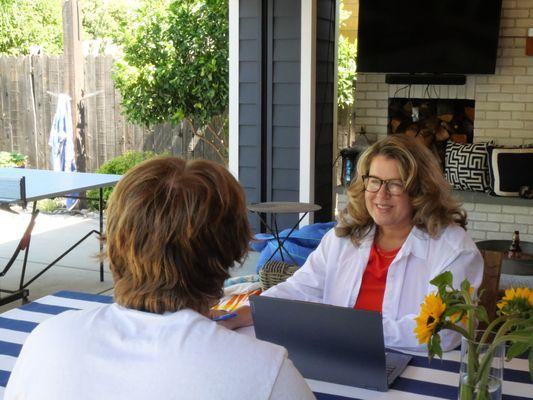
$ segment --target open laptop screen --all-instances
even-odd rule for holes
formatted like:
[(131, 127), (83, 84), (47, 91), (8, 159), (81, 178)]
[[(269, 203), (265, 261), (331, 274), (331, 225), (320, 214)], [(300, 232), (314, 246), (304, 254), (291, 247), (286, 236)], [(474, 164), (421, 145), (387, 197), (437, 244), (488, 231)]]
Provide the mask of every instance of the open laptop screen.
[(260, 296), (252, 296), (250, 300), (256, 338), (285, 346), (289, 353), (289, 357), (304, 377), (319, 380), (353, 386), (364, 387), (376, 390), (388, 390), (382, 320), (381, 315), (377, 312), (313, 303)]

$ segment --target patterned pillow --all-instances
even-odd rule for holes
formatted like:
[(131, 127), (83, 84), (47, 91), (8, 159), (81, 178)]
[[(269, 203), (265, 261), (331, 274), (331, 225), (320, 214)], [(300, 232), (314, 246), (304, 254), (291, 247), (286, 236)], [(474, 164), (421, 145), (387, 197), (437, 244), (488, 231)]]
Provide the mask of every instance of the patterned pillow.
[(486, 192), (490, 191), (489, 181), (488, 158), (487, 148), (489, 143), (460, 144), (452, 141), (448, 141), (446, 146), (445, 159), (445, 174), (446, 178), (452, 185), (456, 189), (482, 192)]
[(493, 146), (488, 146), (490, 180), (492, 193), (498, 196), (519, 196), (519, 191), (521, 186), (533, 186), (533, 147), (521, 147), (509, 148)]

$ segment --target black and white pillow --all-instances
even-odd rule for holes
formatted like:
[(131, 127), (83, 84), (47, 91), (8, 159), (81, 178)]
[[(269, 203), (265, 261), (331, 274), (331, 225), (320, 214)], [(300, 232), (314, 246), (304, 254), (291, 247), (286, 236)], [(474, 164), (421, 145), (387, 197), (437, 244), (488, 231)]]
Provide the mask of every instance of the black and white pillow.
[(445, 175), (447, 180), (452, 184), (455, 189), (483, 192), (490, 192), (490, 187), (488, 163), (488, 155), (487, 148), (490, 143), (459, 144), (449, 140), (446, 145), (445, 160)]
[(533, 147), (521, 147), (509, 148), (493, 146), (488, 146), (490, 180), (492, 193), (498, 196), (519, 196), (519, 191), (521, 186), (533, 186)]

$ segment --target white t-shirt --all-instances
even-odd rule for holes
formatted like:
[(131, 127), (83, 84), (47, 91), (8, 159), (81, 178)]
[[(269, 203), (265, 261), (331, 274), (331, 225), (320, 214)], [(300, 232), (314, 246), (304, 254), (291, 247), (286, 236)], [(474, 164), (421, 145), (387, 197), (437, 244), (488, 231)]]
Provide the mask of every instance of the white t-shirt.
[(183, 310), (162, 315), (128, 309), (114, 303), (89, 310), (65, 312), (41, 323), (28, 337), (11, 375), (4, 396), (5, 400), (23, 399), (27, 400), (118, 399), (188, 399), (193, 400), (232, 399), (314, 399), (314, 396), (300, 374), (287, 357), (287, 351), (282, 347), (230, 331), (192, 310)]

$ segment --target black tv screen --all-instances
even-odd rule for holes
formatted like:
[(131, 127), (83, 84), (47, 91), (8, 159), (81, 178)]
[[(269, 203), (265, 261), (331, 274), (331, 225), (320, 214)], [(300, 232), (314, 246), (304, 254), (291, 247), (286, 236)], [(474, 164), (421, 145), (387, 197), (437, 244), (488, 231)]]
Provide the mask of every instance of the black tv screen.
[(494, 74), (495, 68), (500, 20), (501, 0), (359, 0), (359, 9), (357, 70), (363, 72), (398, 73), (421, 73)]

